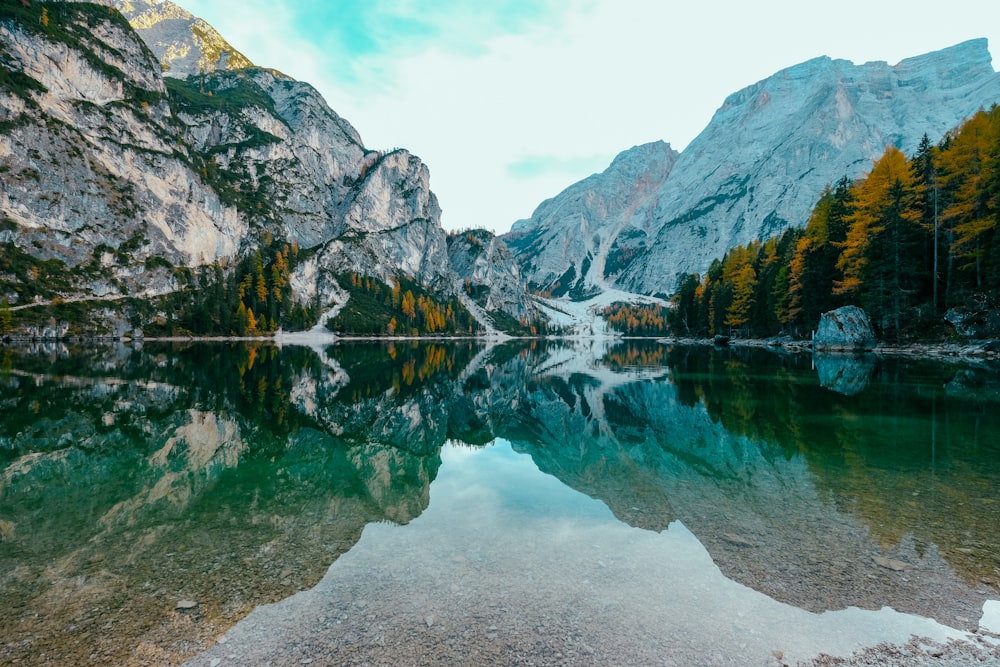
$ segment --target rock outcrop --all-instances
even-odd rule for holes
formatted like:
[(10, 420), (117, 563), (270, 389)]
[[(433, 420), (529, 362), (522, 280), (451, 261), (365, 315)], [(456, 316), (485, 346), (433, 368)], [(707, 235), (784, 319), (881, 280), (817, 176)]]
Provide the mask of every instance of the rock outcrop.
[(517, 320), (524, 318), (536, 319), (537, 312), (513, 254), (503, 241), (487, 230), (472, 230), (448, 235), (448, 252), (451, 266), (466, 293), (481, 307), (489, 311), (502, 312)]
[(959, 335), (968, 339), (993, 339), (1000, 338), (1000, 309), (991, 309), (985, 306), (978, 308), (953, 308), (948, 310), (944, 316), (945, 321), (952, 326)]

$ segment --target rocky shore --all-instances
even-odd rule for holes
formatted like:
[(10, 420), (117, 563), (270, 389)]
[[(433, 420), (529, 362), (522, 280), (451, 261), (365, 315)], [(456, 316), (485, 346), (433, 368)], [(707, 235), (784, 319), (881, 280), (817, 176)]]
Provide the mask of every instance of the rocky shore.
[[(824, 352), (847, 354), (868, 353), (881, 356), (904, 356), (933, 359), (1000, 359), (1000, 340), (992, 340), (979, 341), (887, 344), (879, 343), (869, 348), (828, 350)], [(724, 346), (750, 347), (786, 350), (790, 352), (810, 352), (814, 349), (811, 341), (789, 337), (761, 338), (728, 338)], [(678, 337), (666, 337), (655, 339), (665, 344), (715, 346), (719, 344), (712, 338)]]

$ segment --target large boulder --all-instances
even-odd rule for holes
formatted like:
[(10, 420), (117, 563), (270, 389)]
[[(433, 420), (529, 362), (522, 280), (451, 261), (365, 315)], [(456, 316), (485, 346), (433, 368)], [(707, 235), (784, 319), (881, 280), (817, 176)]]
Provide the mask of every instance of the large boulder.
[(857, 306), (846, 306), (822, 314), (819, 325), (813, 337), (813, 345), (814, 349), (836, 350), (841, 349), (845, 350), (870, 349), (876, 345), (877, 340), (869, 318), (866, 312)]

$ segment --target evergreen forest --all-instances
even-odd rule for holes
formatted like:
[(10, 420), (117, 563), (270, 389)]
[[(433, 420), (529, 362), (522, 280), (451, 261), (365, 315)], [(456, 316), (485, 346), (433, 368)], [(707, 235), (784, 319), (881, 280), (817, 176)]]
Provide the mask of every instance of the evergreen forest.
[(996, 233), (1000, 211), (1000, 107), (977, 113), (934, 145), (924, 136), (915, 155), (911, 157), (890, 145), (865, 176), (852, 183), (846, 177), (823, 191), (805, 228), (793, 228), (769, 240), (731, 249), (723, 258), (714, 260), (705, 275), (687, 274), (680, 276), (667, 320), (670, 331), (678, 336), (722, 334), (762, 337), (780, 334), (805, 337), (816, 328), (822, 313), (847, 304), (864, 307), (884, 340), (899, 341), (944, 335), (942, 315), (950, 308), (965, 307), (975, 310), (996, 308), (1000, 297), (1000, 236)]

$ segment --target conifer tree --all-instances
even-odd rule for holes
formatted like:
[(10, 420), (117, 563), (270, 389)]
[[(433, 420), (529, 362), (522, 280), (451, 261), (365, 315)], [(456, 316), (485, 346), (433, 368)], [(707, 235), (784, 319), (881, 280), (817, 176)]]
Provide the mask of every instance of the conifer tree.
[(889, 146), (881, 158), (874, 163), (872, 171), (852, 188), (852, 201), (847, 219), (848, 227), (846, 238), (840, 245), (842, 251), (836, 267), (842, 271), (842, 278), (836, 282), (834, 293), (856, 298), (860, 293), (865, 267), (869, 260), (868, 245), (871, 238), (884, 230), (881, 225), (883, 212), (890, 203), (890, 190), (898, 180), (911, 178), (904, 154), (897, 147)]

